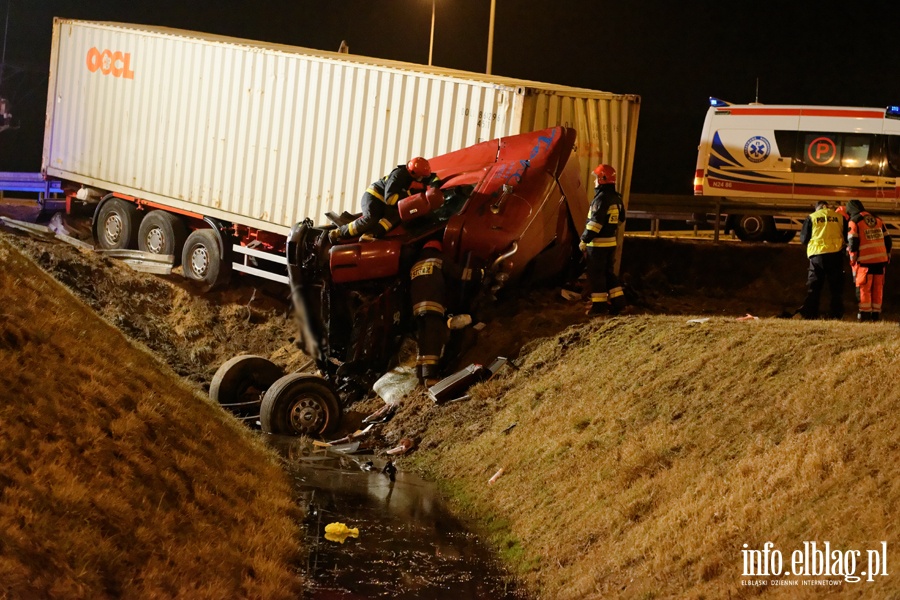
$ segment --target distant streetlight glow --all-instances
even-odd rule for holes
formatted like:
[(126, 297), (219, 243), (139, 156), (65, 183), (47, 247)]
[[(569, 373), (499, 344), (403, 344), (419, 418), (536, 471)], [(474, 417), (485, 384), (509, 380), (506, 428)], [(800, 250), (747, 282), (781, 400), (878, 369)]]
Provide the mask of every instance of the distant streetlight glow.
[(432, 0), (432, 7), (431, 26), (430, 41), (429, 52), (428, 65), (431, 66), (432, 64), (433, 48), (434, 41), (435, 21), (435, 4), (436, 0)]
[(495, 8), (496, 0), (491, 0), (491, 5), (489, 27), (487, 57), (486, 74), (491, 74), (494, 30), (495, 14)]

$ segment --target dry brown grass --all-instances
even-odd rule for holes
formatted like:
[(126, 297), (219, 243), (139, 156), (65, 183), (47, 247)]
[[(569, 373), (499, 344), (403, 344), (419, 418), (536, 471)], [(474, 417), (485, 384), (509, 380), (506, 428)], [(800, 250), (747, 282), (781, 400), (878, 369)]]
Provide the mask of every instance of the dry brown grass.
[[(828, 542), (842, 550), (876, 549), (887, 540), (889, 565), (896, 563), (897, 518), (900, 495), (900, 454), (896, 429), (900, 400), (895, 377), (900, 370), (900, 342), (896, 323), (868, 324), (714, 318), (705, 324), (687, 324), (687, 317), (640, 316), (594, 321), (534, 346), (519, 369), (473, 389), (471, 401), (437, 408), (415, 461), (447, 484), (458, 510), (478, 518), (502, 551), (541, 598), (726, 598), (781, 593), (794, 597), (900, 597), (900, 579), (893, 572), (870, 583), (846, 583), (836, 588), (753, 589), (742, 585), (742, 544), (758, 550), (769, 540), (788, 557), (806, 541)], [(490, 487), (486, 481), (502, 466), (506, 473)]]
[(293, 563), (298, 557), (299, 519), (292, 502), (290, 487), (276, 460), (252, 434), (184, 384), (168, 368), (103, 321), (7, 243), (0, 243), (0, 417), (0, 598), (297, 598), (302, 584)]

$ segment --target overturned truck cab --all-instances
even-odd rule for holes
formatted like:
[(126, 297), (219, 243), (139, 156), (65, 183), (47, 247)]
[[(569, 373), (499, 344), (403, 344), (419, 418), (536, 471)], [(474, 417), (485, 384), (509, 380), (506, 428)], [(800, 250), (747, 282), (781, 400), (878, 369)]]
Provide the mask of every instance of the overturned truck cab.
[(403, 340), (414, 332), (409, 294), (410, 270), (428, 241), (441, 241), (445, 259), (482, 275), (452, 288), (447, 298), (447, 312), (458, 314), (474, 311), (480, 303), (494, 298), (499, 289), (559, 280), (560, 275), (573, 275), (582, 262), (577, 238), (590, 202), (575, 154), (575, 129), (559, 127), (493, 140), (428, 160), (441, 182), (439, 195), (427, 191), (409, 198), (406, 207), (399, 207), (403, 223), (375, 241), (348, 240), (337, 244), (329, 243), (328, 232), (356, 215), (329, 215), (333, 224), (318, 226), (308, 219), (294, 226), (287, 241), (288, 274), (304, 351), (314, 360), (317, 372), (285, 374), (267, 359), (256, 356), (237, 356), (221, 367), (211, 385), (209, 395), (247, 421), (257, 421), (265, 432), (292, 435), (324, 435), (338, 426), (342, 408), (367, 395), (375, 381), (394, 366)]

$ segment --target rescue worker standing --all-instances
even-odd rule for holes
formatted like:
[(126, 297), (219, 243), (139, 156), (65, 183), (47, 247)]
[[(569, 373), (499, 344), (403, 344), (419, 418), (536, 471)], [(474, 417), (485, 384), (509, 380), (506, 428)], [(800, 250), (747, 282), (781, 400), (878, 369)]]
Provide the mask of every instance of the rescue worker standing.
[(859, 200), (851, 200), (847, 205), (847, 212), (849, 216), (848, 251), (857, 289), (859, 311), (858, 320), (862, 322), (880, 320), (882, 305), (885, 271), (890, 259), (892, 240), (882, 220), (866, 211)]
[(802, 225), (800, 242), (806, 246), (809, 263), (807, 283), (807, 295), (798, 313), (805, 319), (818, 319), (820, 314), (820, 302), (822, 290), (827, 281), (830, 297), (830, 318), (839, 319), (843, 318), (843, 287), (844, 283), (843, 266), (843, 257), (845, 220), (843, 216), (829, 207), (826, 201), (818, 201), (815, 206), (815, 211), (808, 216)]
[(591, 307), (588, 312), (589, 315), (609, 314), (618, 315), (625, 306), (624, 293), (615, 271), (615, 261), (618, 227), (626, 218), (625, 211), (621, 196), (615, 189), (616, 171), (611, 165), (601, 164), (594, 169), (595, 181), (595, 194), (590, 206), (586, 227), (581, 236), (580, 249), (587, 254), (587, 275), (591, 290)]
[(421, 383), (438, 376), (438, 366), (447, 336), (447, 327), (445, 318), (446, 286), (443, 272), (442, 245), (440, 241), (434, 240), (425, 243), (418, 261), (410, 269), (410, 294), (413, 315), (416, 320), (418, 352), (416, 363), (416, 375)]
[(429, 162), (423, 157), (412, 158), (406, 165), (399, 165), (388, 174), (370, 185), (362, 196), (361, 203), (362, 215), (355, 220), (329, 232), (329, 241), (336, 242), (345, 238), (360, 236), (360, 240), (364, 241), (380, 237), (400, 223), (400, 219), (397, 203), (410, 195), (424, 190), (427, 185), (435, 185), (439, 182), (432, 172)]

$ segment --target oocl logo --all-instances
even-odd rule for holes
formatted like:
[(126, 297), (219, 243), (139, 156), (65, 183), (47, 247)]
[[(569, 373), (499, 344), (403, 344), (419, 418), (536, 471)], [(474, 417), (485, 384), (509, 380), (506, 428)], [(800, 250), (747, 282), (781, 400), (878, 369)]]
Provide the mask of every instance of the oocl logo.
[(87, 53), (86, 62), (88, 70), (93, 73), (99, 71), (104, 75), (111, 75), (118, 78), (134, 79), (134, 72), (130, 67), (130, 53), (123, 53), (120, 51), (100, 50), (93, 46)]

